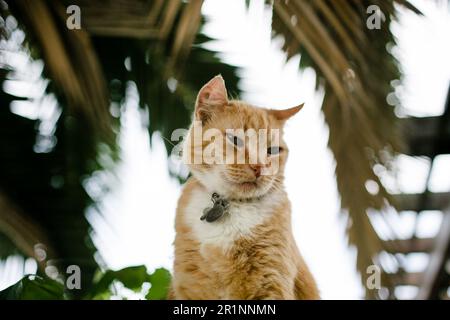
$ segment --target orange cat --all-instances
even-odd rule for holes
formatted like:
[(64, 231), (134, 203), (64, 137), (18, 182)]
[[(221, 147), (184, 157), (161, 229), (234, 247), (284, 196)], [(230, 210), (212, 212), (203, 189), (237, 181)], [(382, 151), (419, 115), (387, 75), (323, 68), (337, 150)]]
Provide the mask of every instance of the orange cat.
[[(298, 250), (291, 229), (291, 211), (290, 204), (283, 186), (283, 175), (288, 149), (282, 138), (282, 131), (285, 121), (300, 110), (301, 106), (284, 110), (271, 110), (254, 107), (239, 101), (229, 101), (224, 81), (221, 76), (216, 76), (199, 91), (195, 108), (194, 122), (185, 141), (183, 155), (193, 175), (185, 185), (177, 207), (174, 270), (170, 298), (175, 299), (319, 299), (319, 293), (316, 284)], [(245, 144), (248, 138), (230, 133), (228, 129), (261, 129), (267, 144), (263, 152), (257, 151), (256, 161), (251, 162), (253, 146)], [(243, 155), (245, 163), (231, 162), (213, 163), (197, 156), (208, 151), (214, 143), (224, 150), (216, 149), (209, 154), (216, 160), (231, 150), (234, 156)], [(207, 132), (213, 130), (216, 134), (214, 139), (199, 139), (194, 137), (197, 129)], [(264, 170), (275, 169), (272, 174), (264, 174)]]

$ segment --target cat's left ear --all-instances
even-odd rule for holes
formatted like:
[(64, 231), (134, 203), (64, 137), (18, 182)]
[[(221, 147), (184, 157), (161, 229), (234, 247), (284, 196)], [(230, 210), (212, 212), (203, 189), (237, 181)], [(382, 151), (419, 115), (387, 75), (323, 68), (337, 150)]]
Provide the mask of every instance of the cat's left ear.
[(206, 84), (202, 87), (198, 94), (195, 107), (195, 117), (199, 120), (203, 122), (207, 120), (215, 110), (215, 108), (228, 104), (227, 90), (226, 89), (224, 80), (221, 75), (217, 75)]
[(290, 118), (300, 111), (303, 108), (304, 104), (303, 102), (301, 105), (287, 109), (277, 110), (273, 109), (269, 110), (269, 113), (274, 116), (277, 120), (284, 121)]

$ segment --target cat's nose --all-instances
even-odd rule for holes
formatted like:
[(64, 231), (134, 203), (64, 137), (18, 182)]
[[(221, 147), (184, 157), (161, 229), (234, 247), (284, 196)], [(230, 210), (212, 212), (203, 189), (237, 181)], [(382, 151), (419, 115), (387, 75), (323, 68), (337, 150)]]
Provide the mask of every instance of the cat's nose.
[(249, 165), (250, 167), (253, 171), (257, 179), (260, 175), (261, 177), (261, 172), (262, 166), (261, 164), (251, 164)]

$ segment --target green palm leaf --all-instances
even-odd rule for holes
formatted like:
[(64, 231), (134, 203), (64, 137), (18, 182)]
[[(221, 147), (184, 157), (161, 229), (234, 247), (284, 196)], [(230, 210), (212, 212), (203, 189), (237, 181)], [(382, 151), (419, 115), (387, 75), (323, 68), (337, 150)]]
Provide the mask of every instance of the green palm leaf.
[[(334, 155), (336, 163), (336, 178), (343, 211), (348, 218), (347, 228), (350, 244), (358, 247), (357, 264), (364, 286), (369, 275), (366, 271), (367, 267), (375, 263), (379, 252), (383, 249), (382, 244), (369, 219), (368, 209), (383, 209), (391, 200), (374, 169), (375, 164), (389, 170), (393, 157), (402, 147), (402, 141), (393, 107), (386, 102), (387, 94), (394, 94), (393, 81), (401, 78), (398, 63), (386, 47), (395, 45), (395, 39), (389, 27), (397, 12), (394, 4), (400, 4), (418, 12), (408, 1), (334, 1), (320, 0), (314, 1), (290, 0), (273, 2), (273, 29), (276, 35), (282, 35), (285, 41), (283, 47), (288, 59), (297, 53), (301, 54), (300, 68), (311, 67), (317, 72), (317, 86), (322, 87), (325, 92), (322, 108), (330, 132), (328, 145)], [(379, 29), (370, 29), (366, 23), (369, 18), (367, 8), (372, 5), (377, 5), (386, 19), (381, 21)], [(365, 188), (368, 182), (377, 184), (380, 191), (376, 194), (371, 193)], [(368, 290), (367, 297), (375, 297), (375, 291)]]

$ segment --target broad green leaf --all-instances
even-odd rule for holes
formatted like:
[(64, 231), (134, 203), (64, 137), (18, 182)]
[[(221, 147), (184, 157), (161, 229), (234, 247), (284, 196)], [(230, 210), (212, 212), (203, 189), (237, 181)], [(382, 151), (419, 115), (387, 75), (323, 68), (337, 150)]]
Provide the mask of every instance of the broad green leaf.
[(146, 299), (151, 300), (162, 300), (167, 299), (168, 292), (170, 284), (171, 278), (170, 272), (166, 269), (162, 268), (158, 268), (150, 275), (150, 279), (151, 287), (147, 295), (146, 294)]
[(15, 284), (11, 286), (0, 292), (0, 300), (60, 300), (64, 299), (64, 289), (63, 285), (56, 281), (48, 278), (42, 278), (38, 276), (27, 275), (22, 279)]
[(129, 267), (116, 271), (112, 272), (115, 280), (122, 282), (124, 286), (135, 291), (141, 288), (142, 284), (149, 281), (149, 276), (147, 272), (147, 268), (142, 265), (140, 266), (135, 266)]
[(114, 281), (118, 281), (122, 283), (127, 288), (138, 292), (141, 288), (144, 282), (150, 282), (150, 277), (145, 266), (141, 265), (142, 266), (136, 266), (128, 267), (117, 271), (107, 270), (104, 274), (100, 279), (93, 287), (89, 295), (90, 298), (97, 296), (103, 296), (104, 292), (108, 292), (110, 286)]

